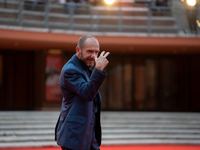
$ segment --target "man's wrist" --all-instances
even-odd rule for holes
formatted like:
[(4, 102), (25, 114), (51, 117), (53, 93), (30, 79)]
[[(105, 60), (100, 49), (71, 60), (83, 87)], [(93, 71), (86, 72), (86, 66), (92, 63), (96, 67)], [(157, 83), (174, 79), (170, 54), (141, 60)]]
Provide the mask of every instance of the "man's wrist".
[(94, 67), (97, 69), (101, 71), (102, 71), (104, 70), (100, 67)]

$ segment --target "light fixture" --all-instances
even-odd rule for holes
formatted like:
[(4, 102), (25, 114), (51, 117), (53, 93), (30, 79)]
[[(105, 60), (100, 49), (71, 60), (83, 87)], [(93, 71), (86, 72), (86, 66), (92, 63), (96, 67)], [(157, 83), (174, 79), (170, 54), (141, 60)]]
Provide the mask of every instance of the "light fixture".
[(104, 0), (106, 4), (111, 5), (116, 1), (114, 0)]
[(190, 6), (194, 6), (196, 4), (196, 0), (187, 0), (187, 4)]

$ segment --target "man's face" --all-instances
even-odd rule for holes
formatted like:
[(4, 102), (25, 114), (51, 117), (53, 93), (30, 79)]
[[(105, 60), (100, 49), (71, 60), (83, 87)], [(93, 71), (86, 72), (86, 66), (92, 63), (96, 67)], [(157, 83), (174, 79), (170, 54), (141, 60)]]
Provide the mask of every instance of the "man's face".
[(89, 68), (94, 66), (95, 62), (95, 57), (97, 57), (100, 50), (99, 49), (99, 44), (97, 40), (92, 38), (88, 38), (84, 43), (84, 44), (83, 48), (79, 50), (79, 57), (80, 55), (79, 59), (81, 59)]

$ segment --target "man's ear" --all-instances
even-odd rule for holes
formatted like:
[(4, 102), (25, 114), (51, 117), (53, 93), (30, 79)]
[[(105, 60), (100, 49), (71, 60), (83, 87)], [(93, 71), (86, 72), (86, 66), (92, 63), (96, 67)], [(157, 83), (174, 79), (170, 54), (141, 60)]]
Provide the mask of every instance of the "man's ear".
[(80, 57), (81, 51), (80, 47), (77, 46), (76, 49), (76, 54), (79, 59)]

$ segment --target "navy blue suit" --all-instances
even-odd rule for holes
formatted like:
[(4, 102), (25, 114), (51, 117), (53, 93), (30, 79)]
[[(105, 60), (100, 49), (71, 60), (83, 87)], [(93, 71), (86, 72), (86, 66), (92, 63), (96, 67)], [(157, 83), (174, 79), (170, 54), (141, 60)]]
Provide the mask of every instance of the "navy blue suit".
[(55, 131), (55, 139), (58, 145), (76, 150), (90, 150), (91, 144), (94, 139), (95, 138), (99, 146), (101, 145), (101, 132), (100, 117), (101, 101), (101, 97), (98, 91), (104, 80), (107, 75), (103, 70), (103, 72), (95, 68), (92, 73), (90, 69), (86, 66), (84, 62), (79, 59), (76, 55), (72, 55), (74, 56), (66, 63), (62, 69), (60, 76), (59, 81), (60, 88), (63, 96), (62, 107), (59, 119), (58, 120)]

